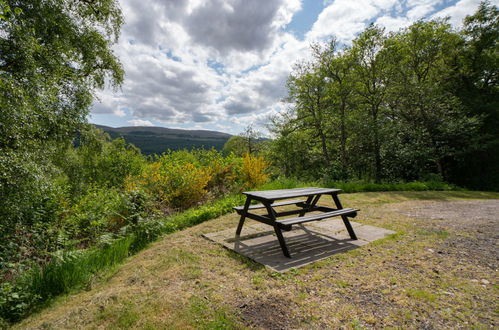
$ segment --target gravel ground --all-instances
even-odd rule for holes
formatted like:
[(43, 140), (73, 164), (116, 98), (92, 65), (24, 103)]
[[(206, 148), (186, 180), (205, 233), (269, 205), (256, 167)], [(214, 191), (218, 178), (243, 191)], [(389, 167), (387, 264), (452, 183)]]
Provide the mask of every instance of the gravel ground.
[(425, 227), (432, 230), (448, 231), (452, 233), (449, 237), (438, 249), (437, 253), (452, 255), (487, 267), (496, 272), (499, 268), (499, 200), (477, 200), (473, 201), (454, 201), (432, 202), (418, 202), (400, 203), (395, 208), (396, 211), (412, 218), (423, 219), (429, 220)]
[(433, 202), (417, 202), (417, 206), (411, 206), (406, 209), (402, 208), (400, 209), (401, 213), (411, 217), (438, 220), (452, 220), (453, 222), (448, 224), (450, 225), (455, 222), (458, 228), (469, 226), (481, 221), (499, 221), (499, 200), (477, 200), (475, 201), (455, 201)]

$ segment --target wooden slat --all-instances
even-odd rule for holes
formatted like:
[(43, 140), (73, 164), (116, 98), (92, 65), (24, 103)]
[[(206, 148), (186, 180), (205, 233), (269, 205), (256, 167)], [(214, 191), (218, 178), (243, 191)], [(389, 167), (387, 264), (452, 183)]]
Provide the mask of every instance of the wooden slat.
[(327, 188), (313, 187), (306, 187), (304, 188), (282, 189), (278, 190), (256, 191), (243, 192), (243, 194), (253, 197), (259, 200), (277, 200), (289, 198), (294, 198), (304, 196), (310, 196), (324, 194), (336, 194), (340, 192), (340, 189)]
[(320, 214), (317, 214), (300, 217), (290, 218), (281, 220), (277, 220), (276, 222), (283, 225), (290, 225), (307, 222), (320, 220), (332, 217), (344, 215), (355, 217), (358, 210), (350, 208), (346, 208), (337, 210)]
[[(293, 200), (289, 201), (285, 201), (272, 204), (272, 207), (288, 205), (296, 204), (305, 202), (305, 200)], [(250, 210), (266, 208), (265, 207), (263, 204), (256, 204), (254, 205), (250, 205), (248, 209)], [(238, 211), (242, 211), (244, 208), (244, 206), (236, 206), (238, 207), (233, 207), (234, 210)]]

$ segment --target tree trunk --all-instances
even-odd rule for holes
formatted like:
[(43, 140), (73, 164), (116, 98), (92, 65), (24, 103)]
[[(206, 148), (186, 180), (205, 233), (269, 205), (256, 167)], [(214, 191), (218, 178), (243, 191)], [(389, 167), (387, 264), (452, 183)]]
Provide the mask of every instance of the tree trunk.
[(380, 149), (381, 151), (380, 142), (378, 125), (377, 116), (378, 110), (376, 106), (373, 106), (372, 113), (373, 120), (374, 138), (374, 145), (375, 167), (375, 183), (380, 183), (381, 181), (381, 160)]
[(321, 127), (318, 127), (319, 136), (320, 136), (323, 153), (324, 159), (327, 167), (330, 168), (331, 166), (331, 162), (329, 153), (327, 147), (327, 141), (324, 133)]
[(346, 105), (344, 100), (342, 100), (341, 107), (341, 113), (340, 134), (340, 150), (341, 172), (341, 179), (343, 180), (347, 179), (347, 175), (346, 142), (346, 130), (345, 115), (345, 111)]

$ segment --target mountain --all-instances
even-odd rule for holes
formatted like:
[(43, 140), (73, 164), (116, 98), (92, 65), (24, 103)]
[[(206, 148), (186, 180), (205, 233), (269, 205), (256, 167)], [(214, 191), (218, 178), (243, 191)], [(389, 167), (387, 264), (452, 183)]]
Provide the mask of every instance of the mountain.
[(192, 130), (174, 129), (159, 127), (146, 127), (139, 126), (114, 128), (100, 125), (94, 125), (98, 128), (103, 130), (107, 133), (114, 139), (118, 137), (123, 137), (127, 142), (132, 144), (139, 148), (143, 154), (161, 154), (169, 149), (173, 150), (202, 148), (209, 149), (214, 148), (220, 150), (231, 136), (230, 134), (215, 131), (203, 130)]

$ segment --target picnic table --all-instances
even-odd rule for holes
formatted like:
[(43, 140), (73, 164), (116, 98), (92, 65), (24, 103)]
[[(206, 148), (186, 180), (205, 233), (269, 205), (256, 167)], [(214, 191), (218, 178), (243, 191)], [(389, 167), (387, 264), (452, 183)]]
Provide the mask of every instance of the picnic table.
[[(240, 236), (245, 219), (248, 218), (272, 226), (279, 241), (284, 256), (291, 258), (290, 254), (281, 230), (288, 231), (292, 230), (292, 225), (321, 220), (337, 216), (341, 217), (352, 240), (357, 240), (356, 235), (347, 217), (356, 217), (358, 209), (347, 208), (343, 208), (338, 196), (341, 191), (340, 189), (309, 187), (305, 188), (284, 189), (276, 190), (243, 192), (246, 197), (246, 201), (244, 206), (233, 207), (234, 209), (241, 217), (236, 232), (236, 236)], [(336, 208), (322, 206), (316, 205), (322, 195), (328, 195), (332, 197)], [(274, 208), (288, 205), (295, 205), (298, 209), (278, 212)], [(256, 214), (249, 211), (258, 209), (266, 209), (267, 214)], [(306, 199), (292, 200), (288, 200), (296, 197), (306, 197)], [(251, 201), (257, 201), (262, 204), (251, 205)], [(294, 215), (298, 215), (296, 217), (286, 218), (281, 218)]]

